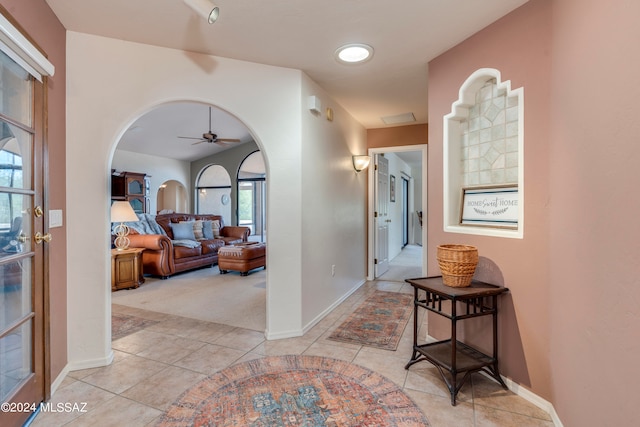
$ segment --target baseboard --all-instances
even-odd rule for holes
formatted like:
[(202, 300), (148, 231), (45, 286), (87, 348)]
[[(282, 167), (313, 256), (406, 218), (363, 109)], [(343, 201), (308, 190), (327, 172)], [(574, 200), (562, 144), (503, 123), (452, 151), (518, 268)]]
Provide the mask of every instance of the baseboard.
[(303, 327), (303, 333), (305, 334), (316, 325), (343, 302), (363, 285), (367, 280), (361, 280), (351, 289), (345, 294), (326, 309), (319, 314), (313, 319), (307, 325)]
[(72, 362), (67, 365), (69, 371), (73, 371), (92, 368), (108, 366), (112, 363), (114, 358), (114, 354), (111, 349), (106, 357), (94, 359)]
[(51, 396), (53, 396), (70, 371), (69, 366), (69, 364), (66, 364), (60, 373), (52, 383), (51, 386), (51, 391), (50, 389)]
[[(549, 414), (553, 422), (556, 427), (563, 427), (563, 425), (557, 414), (552, 404), (548, 401), (510, 379), (502, 375), (501, 377), (509, 389), (511, 391)], [(488, 374), (481, 372), (485, 375), (490, 378)]]
[(267, 329), (265, 332), (265, 336), (267, 340), (275, 340), (302, 336), (305, 334), (316, 325), (338, 306), (343, 302), (364, 284), (367, 281), (363, 279), (345, 294), (326, 309), (319, 314), (300, 330), (292, 330), (273, 334)]

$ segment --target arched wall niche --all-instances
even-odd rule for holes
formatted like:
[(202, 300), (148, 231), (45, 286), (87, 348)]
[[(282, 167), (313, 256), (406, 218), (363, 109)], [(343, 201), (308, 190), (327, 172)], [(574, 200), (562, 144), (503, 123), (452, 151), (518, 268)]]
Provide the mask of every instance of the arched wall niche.
[[(513, 238), (523, 238), (524, 228), (524, 88), (512, 90), (510, 81), (502, 81), (500, 73), (497, 69), (483, 68), (470, 75), (460, 88), (458, 98), (452, 105), (451, 113), (444, 116), (443, 159), (443, 193), (444, 227), (445, 232)], [(462, 199), (465, 191), (468, 195), (475, 192), (474, 201), (490, 208), (469, 209), (470, 199)], [(510, 206), (508, 219), (501, 212), (503, 206)], [(467, 208), (463, 221), (463, 204), (466, 200)], [(469, 211), (473, 214), (472, 220), (466, 216)], [(498, 208), (492, 208), (492, 203), (498, 203)]]

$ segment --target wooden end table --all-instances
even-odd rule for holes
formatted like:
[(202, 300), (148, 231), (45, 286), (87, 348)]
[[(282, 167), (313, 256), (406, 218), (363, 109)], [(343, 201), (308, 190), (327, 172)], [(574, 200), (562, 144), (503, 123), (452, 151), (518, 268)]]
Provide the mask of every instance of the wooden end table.
[[(504, 389), (508, 388), (499, 374), (498, 361), (497, 316), (498, 312), (497, 298), (509, 289), (473, 280), (469, 287), (456, 288), (444, 285), (440, 276), (405, 280), (414, 287), (414, 309), (413, 354), (405, 369), (422, 360), (426, 360), (435, 365), (451, 394), (451, 404), (455, 407), (457, 394), (471, 373), (483, 371), (498, 382)], [(457, 321), (488, 315), (493, 317), (493, 348), (492, 355), (488, 355), (472, 347), (457, 340)], [(417, 337), (419, 308), (425, 309), (451, 320), (451, 338), (431, 343), (419, 344)], [(419, 299), (419, 291), (425, 291), (425, 299)], [(458, 382), (457, 374), (464, 374), (463, 378)], [(447, 301), (451, 302), (447, 304), (442, 304)]]
[(112, 291), (124, 289), (135, 288), (144, 283), (142, 258), (142, 252), (146, 249), (142, 248), (131, 248), (123, 250), (112, 249), (111, 254), (111, 277)]

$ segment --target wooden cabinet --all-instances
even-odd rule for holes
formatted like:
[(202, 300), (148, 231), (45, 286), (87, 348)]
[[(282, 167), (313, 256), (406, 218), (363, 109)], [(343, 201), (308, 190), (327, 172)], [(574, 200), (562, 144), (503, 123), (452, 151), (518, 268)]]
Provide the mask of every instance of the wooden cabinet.
[(129, 201), (131, 205), (136, 213), (146, 213), (148, 210), (148, 203), (146, 181), (146, 174), (133, 172), (123, 172), (118, 175), (112, 175), (111, 180), (111, 197), (112, 201), (119, 200)]
[(116, 291), (121, 289), (136, 288), (145, 281), (143, 275), (142, 252), (145, 250), (141, 248), (132, 248), (123, 250), (112, 249), (111, 253), (112, 255), (111, 268), (112, 291)]

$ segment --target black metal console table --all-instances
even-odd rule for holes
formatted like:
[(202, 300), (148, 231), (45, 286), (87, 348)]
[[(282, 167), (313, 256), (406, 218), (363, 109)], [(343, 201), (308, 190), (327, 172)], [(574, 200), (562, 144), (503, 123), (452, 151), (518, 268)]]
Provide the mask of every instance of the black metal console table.
[[(455, 406), (457, 393), (472, 372), (484, 371), (501, 384), (504, 389), (508, 389), (500, 376), (498, 367), (497, 308), (497, 297), (509, 289), (473, 280), (469, 287), (450, 287), (443, 284), (442, 277), (428, 277), (405, 280), (414, 287), (414, 309), (413, 354), (405, 369), (422, 360), (427, 360), (436, 366), (451, 394), (451, 404)], [(493, 352), (491, 356), (457, 340), (457, 321), (488, 315), (493, 317)], [(418, 325), (418, 311), (419, 307), (428, 310), (451, 320), (451, 338), (431, 343), (419, 344), (417, 335)], [(426, 293), (424, 300), (419, 298), (420, 289)], [(463, 377), (459, 382), (457, 376), (464, 373)], [(443, 310), (443, 301), (450, 301), (450, 304), (445, 304)]]

